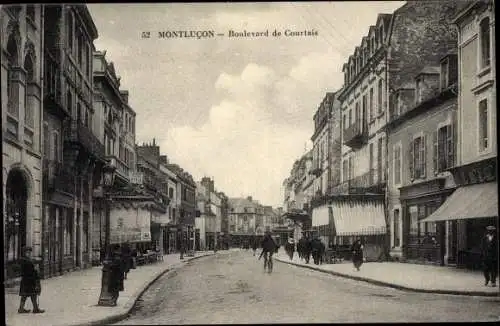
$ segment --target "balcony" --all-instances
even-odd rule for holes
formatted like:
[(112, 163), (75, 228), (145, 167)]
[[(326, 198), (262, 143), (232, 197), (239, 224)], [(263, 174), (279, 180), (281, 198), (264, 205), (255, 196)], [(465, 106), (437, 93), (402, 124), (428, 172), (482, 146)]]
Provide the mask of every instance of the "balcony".
[(68, 168), (61, 165), (57, 175), (55, 178), (54, 183), (54, 189), (71, 194), (75, 193), (74, 192), (75, 181), (74, 177), (75, 177), (74, 173)]
[(70, 124), (65, 126), (65, 142), (76, 143), (83, 147), (89, 154), (94, 156), (98, 158), (104, 158), (105, 154), (104, 145), (100, 143), (98, 139), (87, 126), (83, 125), (81, 121), (71, 120)]
[(319, 167), (317, 167), (311, 168), (313, 169), (309, 172), (312, 176), (313, 175), (317, 177), (321, 175), (323, 171), (321, 167), (317, 166)]
[(368, 140), (368, 126), (367, 122), (363, 120), (364, 121), (358, 121), (343, 131), (344, 144), (352, 148), (359, 148), (366, 144)]
[(106, 156), (106, 160), (108, 160), (112, 162), (110, 163), (116, 167), (116, 176), (118, 177), (127, 183), (129, 182), (129, 167), (121, 160), (116, 156), (114, 155), (109, 155), (111, 156)]
[(336, 195), (363, 194), (385, 194), (385, 187), (386, 183), (385, 180), (375, 180), (375, 169), (372, 169), (367, 172), (363, 174), (352, 179), (346, 181), (336, 186), (329, 188), (328, 193), (330, 195)]

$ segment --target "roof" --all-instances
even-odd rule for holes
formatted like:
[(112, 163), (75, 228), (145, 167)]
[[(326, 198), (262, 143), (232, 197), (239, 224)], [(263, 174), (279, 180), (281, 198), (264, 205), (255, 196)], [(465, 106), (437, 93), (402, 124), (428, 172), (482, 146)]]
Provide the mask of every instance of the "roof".
[(253, 201), (250, 201), (246, 198), (229, 198), (228, 201), (230, 207), (237, 209), (235, 208), (253, 207), (255, 208), (258, 207), (260, 205)]

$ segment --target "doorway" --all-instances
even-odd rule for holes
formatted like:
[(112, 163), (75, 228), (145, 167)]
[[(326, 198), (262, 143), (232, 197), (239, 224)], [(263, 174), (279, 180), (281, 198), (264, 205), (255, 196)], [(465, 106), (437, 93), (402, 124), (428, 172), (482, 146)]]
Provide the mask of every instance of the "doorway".
[(6, 188), (6, 217), (5, 232), (6, 236), (4, 240), (4, 254), (6, 267), (7, 279), (15, 278), (20, 276), (19, 260), (22, 254), (22, 248), (26, 246), (27, 238), (27, 224), (26, 220), (27, 214), (27, 208), (28, 190), (25, 177), (20, 170), (14, 169), (8, 173)]

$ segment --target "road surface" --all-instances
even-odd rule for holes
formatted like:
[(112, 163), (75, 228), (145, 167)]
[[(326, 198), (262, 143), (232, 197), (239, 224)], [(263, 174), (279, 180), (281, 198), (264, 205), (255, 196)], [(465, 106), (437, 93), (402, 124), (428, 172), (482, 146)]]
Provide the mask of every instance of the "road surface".
[(253, 323), (309, 323), (408, 322), (498, 321), (500, 317), (500, 300), (495, 298), (457, 296), (407, 292), (338, 277), (274, 261), (274, 272), (270, 274), (263, 272), (263, 262), (252, 255), (252, 251), (248, 250), (204, 258), (191, 262), (176, 272), (164, 276), (151, 286), (139, 300), (128, 319), (121, 321), (120, 325), (165, 324)]

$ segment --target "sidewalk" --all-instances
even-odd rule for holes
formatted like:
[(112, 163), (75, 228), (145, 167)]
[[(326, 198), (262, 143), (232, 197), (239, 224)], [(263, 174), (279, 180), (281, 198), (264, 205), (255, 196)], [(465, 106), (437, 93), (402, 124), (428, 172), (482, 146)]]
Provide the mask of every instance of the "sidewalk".
[[(17, 314), (19, 305), (18, 286), (12, 289), (6, 289), (5, 298), (6, 324), (10, 326), (25, 325), (50, 325), (54, 326), (63, 325), (91, 325), (107, 323), (120, 319), (128, 314), (141, 294), (157, 279), (168, 271), (181, 267), (188, 261), (205, 256), (214, 255), (213, 251), (207, 252), (196, 252), (195, 257), (185, 257), (181, 262), (179, 254), (165, 255), (163, 262), (140, 266), (130, 271), (124, 284), (124, 290), (120, 294), (116, 307), (103, 307), (97, 306), (101, 288), (101, 282), (102, 266), (72, 272), (60, 276), (42, 280), (42, 292), (39, 298), (40, 307), (46, 311), (42, 314)], [(31, 302), (29, 297), (24, 308), (32, 310)], [(216, 254), (225, 253), (229, 251), (220, 251)]]
[(283, 252), (276, 254), (276, 260), (281, 262), (316, 270), (338, 276), (408, 291), (433, 293), (459, 295), (482, 296), (500, 296), (498, 284), (496, 288), (489, 286), (484, 286), (484, 279), (482, 272), (459, 269), (443, 266), (426, 265), (391, 262), (374, 262), (364, 263), (361, 267), (360, 271), (356, 271), (351, 262), (332, 264), (314, 265), (312, 257), (309, 264), (305, 264), (304, 261), (299, 259), (295, 252), (293, 261)]

